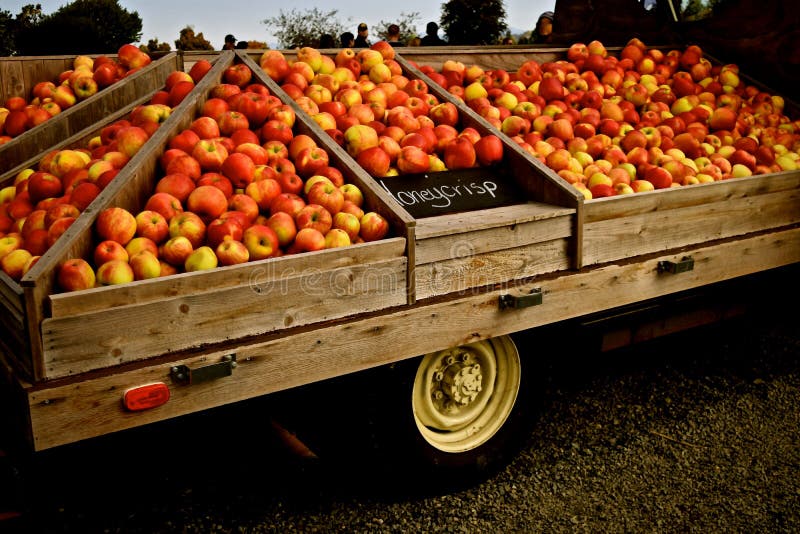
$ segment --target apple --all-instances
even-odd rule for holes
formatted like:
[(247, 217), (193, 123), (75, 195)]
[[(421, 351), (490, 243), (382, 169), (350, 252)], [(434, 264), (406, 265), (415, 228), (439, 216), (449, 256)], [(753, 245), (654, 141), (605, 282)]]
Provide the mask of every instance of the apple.
[(475, 166), (477, 159), (475, 147), (471, 141), (464, 137), (459, 137), (446, 145), (444, 149), (444, 162), (448, 169), (454, 170), (459, 169), (466, 169)]
[(117, 242), (124, 246), (135, 236), (137, 228), (136, 220), (134, 215), (126, 209), (117, 207), (113, 207), (105, 209), (98, 214), (95, 224), (95, 230), (102, 240), (112, 240)]
[(482, 137), (475, 142), (475, 155), (479, 163), (483, 166), (493, 165), (503, 160), (503, 143), (497, 135), (489, 134)]
[(22, 277), (25, 271), (25, 267), (34, 255), (30, 251), (24, 248), (20, 248), (15, 250), (14, 250), (0, 258), (0, 269), (8, 275), (12, 280), (19, 281)]
[(348, 235), (351, 241), (355, 240), (359, 236), (360, 230), (360, 220), (355, 214), (342, 211), (340, 211), (334, 215), (332, 223), (332, 228), (345, 231)]
[(249, 253), (250, 260), (256, 261), (274, 256), (279, 250), (279, 240), (277, 235), (273, 229), (266, 225), (260, 224), (254, 224), (247, 228), (244, 232), (242, 240)]
[(160, 246), (159, 256), (166, 263), (175, 267), (183, 267), (186, 260), (194, 249), (190, 240), (186, 236), (179, 235), (170, 238)]
[(116, 241), (108, 239), (102, 241), (95, 246), (92, 259), (97, 267), (111, 260), (119, 260), (128, 261), (129, 255), (125, 247)]
[(155, 185), (154, 192), (162, 192), (167, 193), (175, 197), (182, 203), (186, 201), (190, 194), (196, 187), (195, 181), (185, 174), (178, 173), (168, 174), (159, 179)]
[(325, 248), (325, 235), (317, 229), (308, 227), (299, 230), (294, 242), (294, 248), (298, 251), (305, 252), (321, 250)]
[(184, 211), (181, 202), (171, 194), (157, 192), (149, 197), (145, 205), (144, 210), (157, 212), (159, 214), (168, 222), (174, 215)]
[(294, 161), (297, 174), (304, 178), (307, 178), (316, 174), (321, 168), (329, 166), (329, 157), (327, 152), (324, 148), (318, 147), (307, 147), (299, 152)]
[(136, 126), (130, 126), (119, 130), (115, 138), (118, 150), (130, 158), (132, 157), (142, 148), (149, 138), (148, 133), (140, 127)]
[(359, 153), (365, 149), (378, 146), (379, 141), (379, 137), (377, 133), (372, 127), (361, 124), (358, 124), (348, 127), (344, 132), (344, 136), (345, 148), (352, 157), (357, 157)]
[(83, 290), (95, 287), (96, 281), (95, 271), (87, 261), (80, 258), (69, 259), (60, 264), (58, 268), (57, 279), (58, 284), (62, 290), (69, 291), (74, 291)]
[(324, 235), (332, 226), (332, 214), (326, 208), (321, 205), (309, 203), (298, 211), (295, 217), (295, 222), (298, 230), (305, 228), (313, 228), (319, 231)]
[(196, 186), (212, 186), (220, 190), (226, 198), (226, 202), (233, 194), (234, 190), (232, 182), (222, 174), (213, 172), (205, 173), (195, 182)]
[(425, 172), (429, 170), (430, 165), (430, 161), (426, 152), (417, 146), (410, 145), (403, 148), (398, 156), (396, 164), (399, 171), (404, 174), (412, 174)]
[(295, 239), (297, 232), (296, 224), (293, 216), (285, 212), (278, 211), (269, 216), (266, 222), (266, 226), (270, 227), (275, 233), (278, 239), (279, 246), (286, 247), (290, 245)]
[(219, 265), (224, 266), (246, 263), (250, 258), (250, 253), (245, 244), (240, 241), (231, 239), (226, 239), (219, 243), (214, 250)]
[(130, 265), (127, 261), (119, 260), (111, 260), (99, 266), (96, 272), (96, 280), (97, 284), (103, 286), (123, 284), (133, 282), (135, 278), (133, 271)]
[(166, 218), (158, 212), (153, 210), (142, 210), (135, 216), (137, 227), (136, 236), (146, 237), (159, 244), (165, 240), (169, 234), (169, 228)]
[(272, 201), (282, 193), (281, 186), (277, 180), (270, 178), (255, 181), (248, 184), (245, 189), (245, 194), (255, 201), (260, 210), (266, 211), (270, 208)]
[(222, 164), (221, 171), (226, 177), (230, 179), (235, 188), (242, 189), (252, 182), (254, 178), (255, 169), (255, 165), (252, 159), (244, 153), (235, 153), (229, 155)]
[(331, 217), (340, 211), (344, 201), (344, 194), (337, 186), (329, 182), (323, 181), (319, 181), (310, 188), (307, 193), (307, 202), (311, 205), (319, 205), (326, 209)]
[(213, 249), (207, 245), (203, 245), (191, 252), (185, 260), (184, 265), (184, 270), (187, 272), (191, 272), (214, 269), (218, 266), (218, 259)]
[(298, 215), (302, 208), (306, 206), (305, 200), (297, 194), (287, 193), (280, 193), (271, 203), (269, 209), (270, 214), (273, 214), (277, 212), (285, 212), (295, 217)]
[(364, 214), (360, 220), (360, 237), (365, 241), (374, 241), (379, 240), (386, 236), (389, 230), (389, 225), (387, 220), (381, 215), (376, 212), (371, 211)]
[(186, 209), (191, 212), (197, 213), (201, 218), (210, 221), (216, 218), (224, 212), (227, 208), (228, 203), (225, 194), (218, 188), (212, 185), (200, 185), (192, 190), (186, 200)]
[(148, 250), (141, 250), (130, 257), (129, 264), (134, 276), (134, 280), (141, 280), (155, 278), (161, 276), (162, 267), (161, 263), (156, 254)]
[[(372, 176), (379, 177), (386, 176), (392, 163), (392, 159), (385, 149), (380, 146), (374, 146), (361, 151), (356, 158), (357, 163)], [(390, 139), (382, 136), (379, 140), (379, 144), (382, 139), (387, 139), (397, 146), (396, 154), (399, 154), (400, 148), (398, 144)]]
[(203, 221), (200, 216), (192, 212), (186, 211), (174, 215), (169, 221), (169, 233), (171, 238), (182, 236), (186, 237), (190, 242), (193, 248), (201, 246), (205, 240), (206, 234), (206, 225)]

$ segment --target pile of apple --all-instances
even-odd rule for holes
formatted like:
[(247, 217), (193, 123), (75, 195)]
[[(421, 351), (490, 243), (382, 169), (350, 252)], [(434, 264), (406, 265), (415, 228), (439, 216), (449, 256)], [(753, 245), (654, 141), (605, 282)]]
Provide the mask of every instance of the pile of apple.
[(527, 60), (514, 71), (485, 69), (451, 60), (444, 62), (439, 70), (427, 65), (419, 69), (457, 97), (590, 198), (610, 196), (797, 169), (800, 162), (800, 121), (784, 115), (784, 99), (742, 82), (736, 64), (712, 65), (696, 44), (666, 52), (646, 47), (640, 39), (632, 39), (616, 56), (609, 53), (600, 41), (573, 44), (567, 51), (566, 59), (543, 63)]
[(7, 98), (0, 109), (0, 145), (49, 119), (64, 110), (92, 96), (97, 92), (148, 65), (151, 61), (150, 56), (132, 44), (126, 44), (119, 48), (116, 59), (105, 56), (100, 56), (94, 59), (86, 55), (79, 55), (73, 59), (73, 68), (63, 71), (55, 81), (40, 81), (33, 86), (29, 100), (19, 95)]
[(186, 94), (184, 85), (193, 86), (210, 68), (210, 62), (197, 62), (191, 72), (175, 71), (166, 77), (164, 89), (154, 94), (150, 101), (133, 109), (129, 115), (104, 127), (83, 147), (68, 148), (50, 151), (38, 162), (35, 168), (27, 168), (17, 173), (12, 184), (0, 189), (0, 269), (15, 280), (19, 280), (57, 240), (82, 212), (116, 176), (170, 115), (172, 108), (162, 102), (165, 94), (173, 104), (179, 103)]
[(97, 238), (90, 261), (76, 257), (60, 264), (56, 278), (61, 289), (71, 291), (227, 266), (290, 254), (339, 247), (384, 238), (390, 228), (386, 219), (374, 211), (364, 213), (364, 195), (356, 185), (345, 182), (342, 172), (330, 165), (327, 151), (308, 135), (295, 133), (296, 112), (260, 83), (252, 82), (252, 70), (241, 62), (224, 69), (222, 82), (212, 88), (200, 112), (188, 127), (171, 138), (160, 158), (156, 186), (139, 212), (111, 206), (99, 213), (93, 229)]
[(357, 52), (349, 48), (342, 49), (333, 57), (321, 54), (319, 50), (309, 47), (299, 48), (295, 59), (290, 61), (280, 51), (268, 50), (260, 57), (260, 66), (308, 114), (372, 176), (381, 177), (488, 166), (503, 159), (503, 143), (495, 134), (483, 136), (473, 127), (461, 127), (459, 109), (451, 102), (441, 102), (429, 89), (425, 81), (404, 76), (391, 45), (384, 41), (380, 41)]

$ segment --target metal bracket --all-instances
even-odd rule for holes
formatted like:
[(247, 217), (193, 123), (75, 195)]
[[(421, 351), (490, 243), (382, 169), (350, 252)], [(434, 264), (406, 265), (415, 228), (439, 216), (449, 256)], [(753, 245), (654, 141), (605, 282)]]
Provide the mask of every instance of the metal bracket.
[(235, 354), (228, 354), (223, 357), (222, 361), (215, 363), (195, 368), (190, 368), (185, 365), (172, 366), (170, 374), (173, 381), (184, 385), (190, 385), (204, 382), (232, 375), (233, 370), (237, 365)]
[(528, 295), (522, 295), (502, 294), (499, 298), (499, 307), (501, 311), (508, 308), (519, 309), (542, 304), (543, 297), (541, 288), (533, 288)]
[(677, 274), (685, 272), (692, 271), (694, 266), (694, 259), (688, 256), (684, 256), (680, 261), (676, 262), (665, 260), (659, 261), (657, 265), (657, 269), (659, 273), (664, 273)]

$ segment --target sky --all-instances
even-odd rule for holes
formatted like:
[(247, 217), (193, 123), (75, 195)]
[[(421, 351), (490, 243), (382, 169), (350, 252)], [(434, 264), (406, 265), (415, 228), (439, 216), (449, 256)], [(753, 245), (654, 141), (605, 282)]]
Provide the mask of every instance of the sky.
[[(198, 33), (202, 32), (215, 48), (221, 49), (225, 34), (231, 33), (239, 40), (251, 40), (266, 41), (270, 47), (277, 48), (277, 40), (262, 20), (276, 16), (282, 9), (286, 14), (294, 8), (300, 13), (315, 7), (324, 13), (337, 9), (337, 18), (355, 34), (358, 23), (365, 22), (371, 27), (382, 21), (388, 22), (404, 13), (416, 12), (420, 14), (417, 19), (419, 33), (423, 36), (426, 23), (440, 19), (442, 1), (420, 0), (405, 0), (389, 6), (379, 1), (349, 0), (321, 0), (290, 2), (243, 0), (232, 1), (220, 0), (120, 0), (119, 4), (129, 11), (137, 11), (143, 22), (142, 43), (154, 38), (162, 42), (168, 42), (172, 49), (181, 29), (189, 25)], [(543, 11), (553, 10), (556, 0), (505, 0), (506, 21), (512, 32), (532, 30), (538, 17)], [(0, 9), (9, 11), (14, 15), (19, 13), (23, 5), (41, 3), (44, 14), (50, 14), (70, 2), (66, 0), (0, 0)], [(374, 42), (377, 37), (372, 33), (369, 38)], [(232, 10), (226, 6), (236, 6)]]

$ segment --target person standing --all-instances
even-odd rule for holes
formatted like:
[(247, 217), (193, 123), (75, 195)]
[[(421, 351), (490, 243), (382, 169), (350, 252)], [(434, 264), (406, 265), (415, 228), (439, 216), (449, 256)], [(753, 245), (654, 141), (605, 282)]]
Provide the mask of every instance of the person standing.
[(421, 46), (437, 46), (446, 45), (447, 43), (438, 36), (438, 30), (439, 28), (436, 22), (431, 21), (427, 24), (426, 29), (426, 34), (421, 40)]
[(359, 48), (367, 48), (371, 45), (368, 39), (368, 29), (367, 24), (362, 22), (358, 25), (357, 30), (357, 35), (354, 43), (354, 47)]
[(400, 35), (400, 27), (396, 24), (390, 24), (387, 29), (387, 34), (386, 41), (394, 47), (400, 46), (404, 46), (404, 44), (401, 40)]
[(354, 47), (354, 35), (350, 32), (343, 32), (340, 37), (340, 46), (343, 48), (350, 48)]
[(531, 36), (530, 43), (550, 43), (552, 40), (552, 36), (554, 13), (551, 11), (546, 11), (540, 15), (537, 21), (536, 26)]
[(234, 50), (236, 47), (236, 38), (231, 34), (227, 34), (224, 39), (224, 44), (222, 49), (225, 50)]

